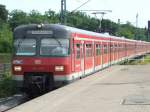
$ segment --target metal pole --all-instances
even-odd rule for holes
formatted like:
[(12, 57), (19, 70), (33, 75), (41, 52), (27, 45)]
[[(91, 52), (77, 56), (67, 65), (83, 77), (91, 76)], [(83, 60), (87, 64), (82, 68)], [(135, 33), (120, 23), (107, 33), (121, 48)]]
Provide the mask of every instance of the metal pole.
[(63, 0), (61, 0), (61, 8), (60, 19), (62, 25), (63, 23), (63, 14), (64, 16), (63, 9)]
[(66, 0), (61, 0), (61, 15), (60, 13), (61, 24), (66, 24)]
[(135, 36), (135, 40), (139, 40), (137, 36), (138, 30), (138, 12), (136, 15), (136, 29)]
[(120, 26), (120, 19), (118, 19), (118, 29), (117, 36), (119, 36)]
[(95, 12), (91, 13), (94, 14), (97, 19), (96, 13), (97, 14), (101, 14), (101, 18), (99, 19), (100, 21), (98, 28), (98, 31), (101, 32), (102, 30), (102, 23), (104, 15), (107, 14), (106, 12), (102, 11), (103, 12), (100, 11), (99, 12)]
[(67, 22), (66, 11), (66, 0), (64, 0), (64, 24), (68, 23)]

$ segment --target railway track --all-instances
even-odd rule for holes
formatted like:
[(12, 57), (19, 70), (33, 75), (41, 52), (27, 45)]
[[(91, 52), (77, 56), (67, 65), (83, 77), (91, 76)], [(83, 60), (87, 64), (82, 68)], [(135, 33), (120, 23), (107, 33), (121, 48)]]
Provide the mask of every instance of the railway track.
[(0, 100), (0, 112), (4, 112), (13, 108), (21, 104), (26, 102), (28, 100), (27, 95), (23, 94), (16, 94), (10, 97), (4, 98), (2, 98)]

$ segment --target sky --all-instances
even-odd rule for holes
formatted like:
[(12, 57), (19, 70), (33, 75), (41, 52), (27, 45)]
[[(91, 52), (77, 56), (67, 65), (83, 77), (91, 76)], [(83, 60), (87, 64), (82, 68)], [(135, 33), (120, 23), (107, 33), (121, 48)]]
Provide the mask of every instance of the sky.
[[(112, 10), (112, 12), (107, 12), (107, 14), (105, 14), (103, 18), (105, 19), (109, 19), (115, 22), (118, 22), (118, 19), (120, 19), (120, 23), (123, 24), (127, 22), (128, 21), (135, 26), (136, 26), (136, 15), (138, 18), (137, 17), (138, 23), (138, 27), (145, 28), (143, 27), (147, 27), (147, 23), (149, 19), (150, 21), (150, 1), (148, 0), (90, 0), (86, 5), (82, 6), (79, 10)], [(15, 9), (19, 9), (25, 11), (25, 12), (29, 12), (32, 10), (37, 10), (42, 13), (49, 10), (50, 9), (55, 11), (58, 12), (60, 11), (60, 6), (61, 0), (0, 0), (0, 4), (1, 4), (5, 5), (7, 10), (11, 11)], [(88, 0), (66, 0), (67, 2), (67, 10), (72, 11), (78, 7), (82, 4)], [(95, 17), (91, 12), (87, 12), (90, 16)], [(100, 20), (101, 16), (102, 15), (98, 14), (97, 16)]]

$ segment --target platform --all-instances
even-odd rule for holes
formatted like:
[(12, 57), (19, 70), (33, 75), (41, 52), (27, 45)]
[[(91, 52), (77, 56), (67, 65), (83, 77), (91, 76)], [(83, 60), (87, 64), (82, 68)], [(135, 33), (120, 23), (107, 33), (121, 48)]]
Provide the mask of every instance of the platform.
[(116, 65), (111, 67), (87, 77), (61, 88), (42, 96), (32, 100), (13, 109), (8, 111), (9, 112), (150, 112), (150, 65)]

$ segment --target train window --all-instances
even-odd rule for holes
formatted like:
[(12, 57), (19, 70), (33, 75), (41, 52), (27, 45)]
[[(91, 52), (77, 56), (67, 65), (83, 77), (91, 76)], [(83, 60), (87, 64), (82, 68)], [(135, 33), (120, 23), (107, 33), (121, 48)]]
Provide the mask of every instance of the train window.
[(111, 52), (114, 52), (114, 47), (115, 46), (111, 45), (110, 46), (111, 50), (110, 48)]
[(40, 55), (51, 56), (64, 56), (68, 55), (69, 49), (69, 40), (67, 39), (62, 39), (58, 38), (60, 39), (56, 38), (58, 39), (54, 38), (45, 38), (41, 40), (40, 53)]
[(15, 40), (14, 41), (15, 52), (17, 52), (14, 54), (19, 55), (26, 55), (30, 56), (31, 55), (35, 55), (36, 53), (36, 40), (34, 39), (17, 39)]
[(76, 59), (79, 59), (80, 57), (80, 44), (76, 44)]
[(104, 54), (107, 54), (107, 45), (104, 45)]
[(96, 56), (100, 55), (101, 46), (98, 44), (96, 44)]
[(121, 45), (119, 43), (118, 48), (118, 52), (122, 51), (121, 50)]
[(117, 52), (118, 48), (117, 44), (115, 44), (114, 47), (114, 52)]
[(92, 55), (92, 44), (86, 44), (86, 57), (91, 57)]

